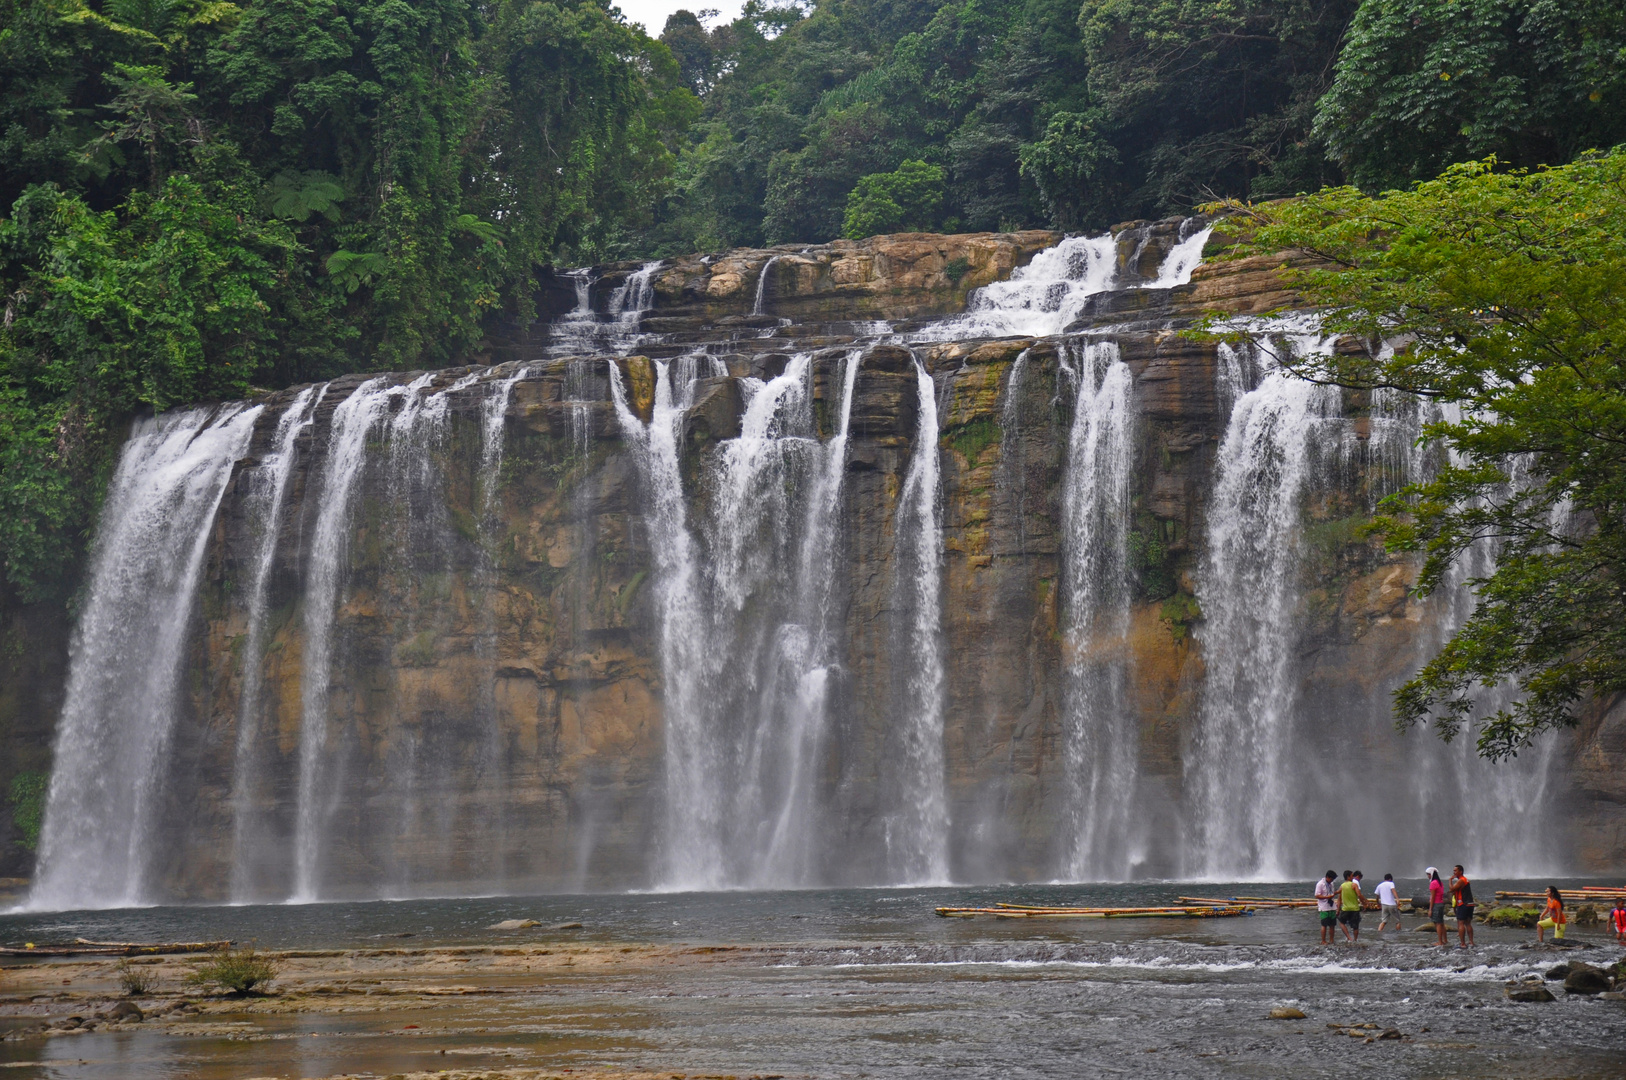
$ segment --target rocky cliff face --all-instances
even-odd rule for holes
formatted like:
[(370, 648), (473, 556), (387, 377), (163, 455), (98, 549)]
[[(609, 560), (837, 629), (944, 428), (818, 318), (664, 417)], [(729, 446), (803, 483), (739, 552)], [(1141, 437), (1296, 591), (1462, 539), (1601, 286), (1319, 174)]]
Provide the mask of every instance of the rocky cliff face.
[[(543, 300), (577, 330), (530, 326), (493, 345), (499, 366), (362, 378), (266, 398), (210, 523), (171, 728), (154, 754), (151, 847), (95, 889), (187, 898), (326, 896), (700, 884), (857, 884), (903, 880), (1311, 873), (1348, 858), (1497, 863), (1499, 870), (1620, 866), (1620, 708), (1610, 706), (1509, 782), (1484, 775), (1466, 751), (1389, 728), (1385, 698), (1461, 612), (1408, 594), (1415, 570), (1360, 534), (1359, 522), (1416, 461), (1395, 405), (1348, 394), (1278, 407), (1262, 398), (1269, 339), (1250, 357), (1177, 333), (1197, 312), (1265, 313), (1291, 304), (1270, 260), (1204, 264), (1169, 286), (1160, 269), (1202, 223), (1130, 223), (1097, 247), (1112, 276), (1048, 336), (987, 339), (919, 329), (1060, 241), (1054, 234), (889, 237), (600, 269)], [(1214, 551), (1218, 514), (1258, 530), (1260, 493), (1223, 487), (1252, 451), (1259, 485), (1295, 483), (1286, 562), (1226, 561)], [(1216, 789), (1227, 726), (1269, 713), (1273, 724), (1239, 767), (1270, 778), (1294, 820), (1277, 834), (1227, 807), (1267, 797)], [(1257, 615), (1214, 580), (1229, 568), (1267, 577), (1286, 605), (1251, 624), (1283, 657), (1270, 680), (1227, 656), (1212, 627)], [(1080, 509), (1121, 473), (1122, 498), (1092, 534)], [(1090, 449), (1106, 423), (1127, 440), (1118, 474)], [(1231, 863), (1205, 862), (1203, 836), (1251, 836)], [(1525, 824), (1490, 821), (1509, 791), (1533, 799)], [(1130, 415), (1113, 421), (1104, 380), (1121, 364)], [(1111, 550), (1122, 581), (1100, 585), (1079, 560)], [(673, 500), (662, 502), (663, 417), (672, 417)], [(52, 799), (57, 822), (99, 811), (68, 791)], [(43, 874), (68, 865), (73, 834), (62, 824)], [(1217, 670), (1238, 683), (1237, 720), (1213, 684)], [(640, 272), (653, 302), (627, 317), (627, 298)], [(273, 514), (266, 487), (281, 464), (287, 479)], [(1127, 729), (1119, 767), (1102, 731)], [(107, 898), (48, 881), (78, 903)]]

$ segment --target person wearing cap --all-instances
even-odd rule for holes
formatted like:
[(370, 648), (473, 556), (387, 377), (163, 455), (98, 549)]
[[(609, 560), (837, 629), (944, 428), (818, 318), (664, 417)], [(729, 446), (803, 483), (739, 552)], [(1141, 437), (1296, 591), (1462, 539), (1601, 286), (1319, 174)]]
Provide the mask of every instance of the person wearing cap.
[(1449, 947), (1445, 923), (1446, 893), (1444, 884), (1440, 879), (1437, 867), (1426, 867), (1425, 874), (1427, 878), (1430, 898), (1430, 920), (1435, 926), (1439, 946), (1443, 948)]

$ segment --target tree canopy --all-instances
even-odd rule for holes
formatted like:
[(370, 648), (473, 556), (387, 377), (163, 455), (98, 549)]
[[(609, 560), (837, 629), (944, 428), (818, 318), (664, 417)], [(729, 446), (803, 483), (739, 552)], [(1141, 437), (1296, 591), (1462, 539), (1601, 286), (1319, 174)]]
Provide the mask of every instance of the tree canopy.
[(0, 528), (6, 585), (32, 597), (68, 587), (121, 419), (138, 407), (164, 408), (358, 370), (449, 364), (478, 344), (493, 312), (527, 313), (537, 271), (558, 258), (590, 259), (609, 238), (646, 220), (699, 106), (668, 51), (597, 0), (426, 0), (249, 0), (5, 0), (0, 10), (0, 207), (0, 285), (7, 300), (0, 335)]
[[(1395, 694), (1399, 724), (1431, 723), (1447, 738), (1476, 727), (1482, 754), (1510, 757), (1544, 731), (1574, 723), (1574, 707), (1587, 696), (1626, 688), (1626, 402), (1626, 160), (1623, 149), (1545, 171), (1502, 170), (1494, 160), (1453, 166), (1437, 179), (1375, 197), (1344, 186), (1302, 199), (1254, 207), (1233, 204), (1232, 230), (1245, 234), (1235, 253), (1306, 252), (1326, 265), (1286, 271), (1309, 301), (1323, 306), (1323, 328), (1369, 341), (1367, 355), (1308, 357), (1288, 361), (1302, 376), (1356, 388), (1390, 388), (1435, 401), (1445, 408), (1424, 430), (1450, 453), (1442, 469), (1389, 499), (1390, 515), (1378, 523), (1392, 549), (1426, 552), (1419, 588), (1426, 593), (1448, 581), (1451, 567), (1473, 545), (1490, 544), (1497, 560), (1489, 578), (1474, 581), (1478, 607), (1437, 656)], [(1511, 683), (1518, 692), (1512, 705), (1484, 692)]]

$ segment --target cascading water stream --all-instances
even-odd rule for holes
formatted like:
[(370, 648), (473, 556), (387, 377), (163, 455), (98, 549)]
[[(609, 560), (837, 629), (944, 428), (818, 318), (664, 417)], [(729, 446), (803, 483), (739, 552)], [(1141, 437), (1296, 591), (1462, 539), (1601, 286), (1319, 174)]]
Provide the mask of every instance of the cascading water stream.
[[(1572, 855), (1554, 840), (1562, 833), (1555, 828), (1554, 786), (1561, 757), (1561, 740), (1550, 736), (1523, 751), (1515, 760), (1491, 764), (1478, 756), (1474, 730), (1465, 730), (1450, 745), (1421, 729), (1407, 736), (1421, 743), (1413, 757), (1411, 801), (1418, 821), (1425, 822), (1424, 851), (1452, 850), (1451, 863), (1460, 862), (1479, 874), (1527, 877), (1560, 873)], [(1477, 602), (1470, 582), (1487, 578), (1496, 570), (1497, 540), (1485, 536), (1463, 551), (1438, 589), (1423, 602), (1433, 612), (1432, 631), (1419, 636), (1417, 664), (1425, 663), (1471, 617)], [(1483, 712), (1492, 712), (1518, 699), (1517, 686), (1506, 683), (1493, 688), (1475, 688)], [(1504, 497), (1528, 483), (1528, 460), (1517, 457), (1509, 463), (1509, 483), (1494, 497)], [(1428, 418), (1461, 422), (1455, 406), (1444, 406)], [(1555, 507), (1552, 525), (1560, 533), (1569, 508)]]
[(917, 359), (915, 367), (919, 399), (918, 425), (898, 504), (898, 609), (904, 616), (899, 663), (905, 667), (900, 724), (902, 755), (899, 768), (897, 808), (887, 822), (888, 872), (900, 883), (931, 884), (949, 881), (948, 848), (949, 816), (945, 787), (944, 726), (945, 684), (941, 637), (941, 589), (943, 544), (940, 520), (939, 424), (935, 381)]
[(1204, 249), (1213, 231), (1213, 225), (1208, 225), (1182, 240), (1170, 250), (1160, 265), (1158, 277), (1143, 287), (1151, 289), (1172, 288), (1187, 284), (1191, 281), (1192, 273), (1201, 262)]
[(36, 908), (61, 909), (139, 904), (155, 898), (154, 866), (164, 854), (157, 834), (166, 812), (167, 764), (181, 703), (182, 676), (202, 564), (215, 516), (237, 461), (244, 456), (262, 407), (235, 405), (169, 414), (136, 423), (109, 488), (98, 529), (86, 597), (73, 644), (69, 684), (57, 735), (36, 879), (28, 904)]
[(837, 532), (852, 394), (859, 363), (856, 349), (840, 361), (832, 434), (822, 442), (814, 429), (812, 356), (797, 353), (774, 378), (743, 380), (745, 407), (738, 436), (720, 442), (703, 463), (702, 487), (709, 493), (709, 511), (693, 526), (685, 519), (677, 438), (704, 358), (691, 356), (658, 368), (652, 420), (644, 425), (631, 411), (618, 369), (612, 370), (612, 394), (620, 424), (634, 446), (648, 491), (665, 685), (667, 815), (665, 859), (658, 881), (667, 888), (780, 887), (818, 881), (821, 851), (815, 780), (827, 726), (829, 680), (838, 656), (831, 601), (836, 574)]
[(771, 268), (782, 256), (774, 255), (765, 262), (759, 274), (753, 306), (751, 315), (761, 315), (765, 313), (766, 288), (770, 279)]
[[(653, 561), (661, 668), (664, 679), (663, 709), (665, 729), (665, 819), (657, 880), (674, 887), (708, 887), (726, 880), (721, 851), (709, 839), (717, 834), (720, 812), (712, 800), (709, 780), (718, 773), (715, 749), (704, 726), (701, 677), (708, 659), (706, 626), (697, 590), (700, 573), (694, 541), (689, 532), (679, 456), (682, 420), (693, 400), (693, 357), (657, 365), (651, 418), (647, 426), (631, 410), (620, 369), (613, 361), (607, 363), (614, 408), (625, 438), (633, 448), (646, 489), (645, 517)], [(674, 377), (673, 364), (687, 367), (686, 377)]]
[(308, 555), (303, 613), (305, 638), (302, 662), (299, 764), (295, 818), (293, 900), (305, 903), (319, 898), (322, 844), (326, 818), (334, 804), (338, 781), (328, 766), (336, 748), (331, 745), (328, 693), (333, 665), (332, 633), (345, 566), (348, 560), (351, 506), (365, 462), (368, 435), (385, 413), (393, 391), (381, 377), (362, 383), (333, 411), (321, 487), (321, 501)]
[[(1301, 380), (1273, 367), (1235, 401), (1219, 451), (1214, 489), (1208, 512), (1208, 545), (1197, 581), (1197, 598), (1206, 619), (1200, 634), (1205, 660), (1205, 683), (1189, 773), (1193, 840), (1189, 870), (1208, 878), (1281, 880), (1302, 869), (1293, 863), (1292, 823), (1301, 816), (1290, 771), (1295, 757), (1295, 710), (1298, 680), (1292, 665), (1297, 637), (1302, 500), (1325, 423), (1338, 415), (1338, 390)], [(1221, 392), (1246, 385), (1245, 356), (1231, 346), (1221, 346)], [(1328, 341), (1291, 343), (1294, 348), (1331, 348)]]
[(1071, 237), (1035, 256), (1029, 264), (1014, 271), (1009, 280), (995, 282), (974, 291), (964, 314), (945, 318), (910, 335), (915, 341), (940, 341), (986, 337), (1057, 335), (1079, 316), (1090, 296), (1114, 288), (1117, 276), (1117, 245), (1111, 234), (1092, 237)]
[(230, 895), (235, 902), (248, 901), (270, 884), (263, 860), (268, 838), (258, 826), (265, 817), (256, 809), (265, 795), (262, 757), (258, 743), (266, 640), (268, 591), (282, 529), (283, 508), (296, 457), (296, 442), (311, 428), (328, 386), (303, 388), (279, 416), (270, 455), (260, 463), (249, 513), (259, 527), (258, 545), (252, 559), (253, 574), (247, 612), (247, 632), (239, 697), (237, 742), (232, 785), (233, 850)]
[(1065, 697), (1064, 760), (1071, 791), (1063, 835), (1071, 839), (1071, 850), (1063, 852), (1063, 875), (1070, 880), (1128, 880), (1132, 875), (1140, 846), (1135, 831), (1139, 731), (1127, 697), (1130, 674), (1128, 537), (1134, 448), (1133, 377), (1114, 342), (1068, 343), (1068, 372), (1075, 385), (1073, 420), (1068, 442), (1062, 502)]

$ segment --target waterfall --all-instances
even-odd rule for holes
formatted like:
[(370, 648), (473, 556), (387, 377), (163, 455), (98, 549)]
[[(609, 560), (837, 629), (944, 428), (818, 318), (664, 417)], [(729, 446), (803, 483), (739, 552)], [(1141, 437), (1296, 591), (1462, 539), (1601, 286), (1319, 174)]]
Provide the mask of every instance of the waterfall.
[(496, 552), (500, 539), (499, 497), (506, 428), (506, 417), (514, 386), (528, 375), (527, 370), (522, 364), (505, 378), (488, 382), (481, 408), (481, 461), (479, 477), (479, 547), (475, 586), (480, 602), (479, 629), (473, 648), (483, 670), (476, 703), (484, 735), (478, 770), (478, 783), (483, 811), (490, 820), (490, 834), (487, 838), (487, 881), (500, 886), (505, 875), (507, 847), (507, 783), (502, 726), (496, 699), (497, 666), (500, 648), (497, 621), (498, 598)]
[(1071, 237), (1035, 256), (1027, 266), (1016, 269), (1007, 281), (997, 281), (973, 291), (964, 314), (943, 319), (911, 335), (920, 342), (987, 337), (1057, 335), (1079, 315), (1088, 297), (1115, 287), (1118, 249), (1111, 234), (1092, 237)]
[(770, 278), (771, 267), (782, 257), (778, 255), (773, 255), (765, 262), (759, 274), (753, 307), (751, 315), (761, 315), (765, 313), (764, 308), (767, 283)]
[(66, 699), (58, 727), (36, 879), (28, 904), (45, 910), (137, 904), (155, 899), (157, 865), (165, 853), (158, 834), (165, 817), (180, 810), (167, 805), (170, 751), (178, 715), (183, 710), (182, 677), (202, 565), (217, 509), (264, 407), (235, 405), (173, 413), (137, 422), (123, 450), (103, 505), (83, 607), (72, 647)]
[(528, 371), (522, 366), (515, 369), (507, 378), (492, 381), (489, 385), (482, 406), (481, 508), (487, 516), (491, 513), (499, 484), (504, 444), (505, 421), (514, 385), (526, 377)]
[[(1209, 878), (1282, 880), (1303, 870), (1292, 862), (1293, 823), (1303, 817), (1302, 796), (1290, 773), (1297, 757), (1294, 716), (1299, 678), (1292, 665), (1298, 636), (1302, 500), (1312, 472), (1312, 458), (1327, 420), (1338, 416), (1339, 392), (1273, 368), (1236, 399), (1218, 454), (1217, 473), (1207, 516), (1208, 538), (1195, 592), (1206, 621), (1200, 631), (1206, 678), (1193, 748), (1188, 760), (1188, 812), (1194, 816), (1190, 869)], [(1241, 352), (1224, 345), (1221, 356), (1221, 394), (1247, 385)], [(1330, 348), (1330, 340), (1309, 347)]]
[(366, 458), (367, 437), (386, 411), (392, 392), (381, 377), (361, 383), (333, 412), (320, 491), (321, 499), (308, 555), (303, 613), (305, 638), (302, 662), (298, 784), (295, 818), (293, 899), (300, 901), (316, 901), (320, 887), (322, 842), (328, 813), (335, 804), (339, 779), (329, 775), (327, 764), (334, 751), (331, 740), (328, 693), (332, 671), (332, 634), (343, 575), (348, 561), (351, 507)]
[(720, 442), (703, 460), (701, 485), (709, 496), (709, 511), (691, 524), (685, 511), (678, 448), (684, 412), (692, 405), (700, 356), (658, 365), (653, 417), (646, 426), (630, 411), (619, 369), (611, 367), (612, 395), (620, 425), (634, 448), (646, 490), (646, 515), (655, 567), (666, 728), (666, 824), (659, 884), (670, 889), (812, 884), (820, 879), (820, 817), (815, 782), (826, 739), (829, 684), (840, 646), (831, 605), (838, 567), (837, 533), (851, 404), (860, 355), (853, 349), (840, 362), (832, 434), (821, 442), (814, 427), (812, 355), (796, 353), (777, 377), (740, 381), (746, 404), (738, 436)]
[(898, 780), (897, 807), (887, 828), (888, 868), (894, 880), (919, 884), (942, 883), (949, 879), (947, 844), (949, 817), (945, 788), (944, 724), (945, 684), (941, 638), (942, 536), (940, 518), (939, 422), (934, 381), (917, 359), (915, 366), (919, 400), (918, 426), (898, 505), (897, 607), (905, 619), (898, 663), (906, 668), (900, 722), (902, 758)]
[(1027, 456), (1025, 441), (1022, 437), (1023, 406), (1021, 387), (1032, 349), (1024, 349), (1013, 361), (1005, 386), (1000, 418), (1000, 456), (996, 481), (996, 492), (1005, 497), (999, 501), (1009, 501), (1016, 537), (1016, 555), (1021, 556), (1027, 554), (1026, 519)]
[(601, 324), (591, 306), (591, 288), (595, 280), (590, 268), (579, 268), (567, 272), (567, 276), (573, 281), (576, 304), (573, 310), (558, 317), (549, 325), (549, 334), (556, 348), (572, 352), (594, 349)]
[[(720, 813), (711, 796), (711, 780), (717, 773), (716, 746), (708, 740), (701, 708), (704, 666), (708, 661), (705, 624), (697, 591), (700, 574), (695, 543), (689, 532), (679, 456), (683, 416), (692, 403), (694, 360), (687, 356), (671, 363), (657, 363), (652, 418), (646, 426), (630, 409), (619, 365), (608, 361), (612, 402), (624, 436), (632, 446), (645, 487), (645, 522), (650, 541), (658, 622), (665, 736), (665, 816), (658, 879), (675, 887), (706, 887), (726, 880), (720, 852), (710, 838), (716, 835)], [(684, 369), (674, 378), (673, 364)]]
[[(1422, 743), (1413, 756), (1408, 803), (1415, 806), (1415, 820), (1424, 823), (1418, 855), (1450, 850), (1449, 863), (1462, 863), (1471, 876), (1489, 874), (1524, 877), (1561, 873), (1572, 855), (1555, 842), (1557, 809), (1553, 799), (1564, 733), (1550, 733), (1511, 761), (1490, 763), (1477, 755), (1475, 730), (1466, 729), (1449, 745), (1422, 728), (1406, 735)], [(1470, 582), (1488, 577), (1495, 571), (1498, 543), (1494, 537), (1481, 537), (1458, 557), (1438, 589), (1423, 602), (1433, 620), (1428, 632), (1418, 635), (1417, 664), (1425, 663), (1471, 617), (1477, 602)], [(1509, 682), (1493, 688), (1477, 687), (1474, 693), (1487, 713), (1518, 699), (1517, 686)], [(1493, 497), (1501, 498), (1528, 484), (1528, 459), (1517, 458), (1509, 463), (1509, 483)], [(1433, 409), (1427, 419), (1462, 420), (1457, 406)], [(1555, 527), (1570, 513), (1567, 506), (1554, 510)]]
[(262, 820), (256, 808), (265, 796), (260, 749), (258, 744), (263, 682), (268, 589), (281, 535), (283, 508), (296, 457), (296, 441), (313, 426), (316, 411), (328, 390), (325, 386), (303, 388), (279, 416), (270, 454), (251, 475), (255, 485), (250, 499), (249, 518), (259, 529), (256, 548), (251, 558), (252, 576), (247, 612), (247, 631), (239, 694), (237, 742), (232, 786), (233, 850), (230, 895), (234, 901), (245, 902), (262, 889), (264, 873), (260, 873), (267, 839), (256, 826)]
[(593, 402), (593, 370), (597, 362), (579, 357), (568, 362), (564, 393), (565, 399), (570, 407), (570, 420), (573, 453), (578, 460), (586, 457), (590, 439), (591, 410)]
[(606, 351), (621, 355), (631, 353), (647, 336), (640, 333), (641, 316), (654, 306), (653, 276), (664, 260), (654, 260), (643, 264), (639, 269), (630, 273), (622, 284), (610, 292), (603, 315), (594, 312), (591, 305), (591, 288), (595, 281), (589, 268), (574, 269), (566, 275), (573, 279), (577, 307), (551, 322), (549, 330), (552, 343), (548, 351), (553, 355), (570, 355)]
[(623, 285), (612, 292), (607, 309), (613, 321), (609, 325), (609, 346), (623, 355), (632, 351), (643, 338), (640, 331), (642, 315), (654, 306), (653, 276), (664, 260), (655, 260), (646, 263), (629, 275)]
[[(1188, 284), (1195, 268), (1200, 264), (1205, 246), (1213, 230), (1211, 224), (1191, 235), (1185, 237), (1169, 251), (1160, 265), (1158, 277), (1143, 287), (1155, 289), (1166, 289)], [(1182, 235), (1193, 219), (1188, 219), (1181, 226)]]
[(1065, 700), (1063, 753), (1069, 792), (1069, 818), (1064, 829), (1073, 846), (1063, 859), (1064, 876), (1072, 880), (1128, 880), (1141, 856), (1135, 834), (1139, 728), (1129, 697), (1129, 593), (1128, 542), (1134, 430), (1133, 377), (1112, 342), (1068, 343), (1068, 371), (1076, 391), (1063, 483), (1062, 502)]

